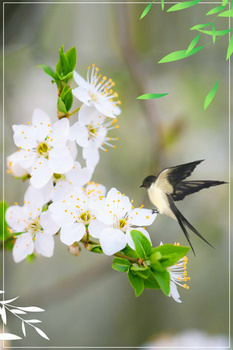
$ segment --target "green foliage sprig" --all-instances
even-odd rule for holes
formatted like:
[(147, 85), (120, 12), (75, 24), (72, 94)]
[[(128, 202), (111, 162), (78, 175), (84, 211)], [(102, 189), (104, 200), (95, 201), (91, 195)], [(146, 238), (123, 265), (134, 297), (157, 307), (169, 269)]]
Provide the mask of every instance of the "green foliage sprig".
[[(188, 57), (198, 52), (207, 46), (211, 44), (215, 44), (218, 39), (230, 33), (233, 29), (231, 28), (224, 30), (216, 30), (216, 27), (214, 23), (218, 18), (229, 18), (233, 17), (233, 8), (226, 10), (227, 3), (231, 6), (233, 5), (227, 0), (223, 0), (221, 6), (215, 7), (206, 13), (206, 16), (217, 15), (210, 22), (202, 24), (198, 24), (190, 28), (190, 30), (195, 30), (199, 32), (199, 34), (193, 38), (193, 39), (186, 50), (181, 50), (173, 52), (167, 55), (161, 59), (158, 63), (166, 63), (175, 61), (183, 59)], [(195, 0), (189, 1), (181, 2), (172, 6), (168, 8), (166, 12), (171, 12), (183, 10), (194, 6), (201, 2), (201, 0)], [(207, 95), (204, 102), (204, 110), (207, 108), (213, 99), (216, 93), (218, 85), (218, 80), (214, 86)], [(212, 36), (212, 40), (206, 44), (201, 46), (197, 47), (196, 46), (199, 41), (201, 34)], [(233, 53), (233, 35), (231, 35), (227, 48), (226, 59), (227, 61)], [(140, 18), (141, 19), (147, 15), (151, 8), (154, 1), (152, 1), (144, 10)], [(164, 10), (164, 1), (161, 1), (162, 10)], [(211, 27), (209, 31), (205, 29)], [(155, 97), (147, 97), (148, 99)], [(154, 94), (147, 94), (148, 96)]]

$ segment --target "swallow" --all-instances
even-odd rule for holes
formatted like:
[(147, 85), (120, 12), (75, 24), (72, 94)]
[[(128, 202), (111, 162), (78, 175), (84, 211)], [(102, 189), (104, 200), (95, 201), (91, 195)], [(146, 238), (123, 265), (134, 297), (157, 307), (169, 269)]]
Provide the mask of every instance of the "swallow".
[(198, 164), (200, 164), (203, 160), (196, 161), (176, 166), (166, 168), (161, 171), (157, 177), (153, 175), (147, 176), (143, 181), (141, 186), (146, 188), (151, 202), (156, 207), (155, 211), (160, 214), (165, 214), (178, 222), (195, 256), (195, 252), (190, 240), (189, 235), (187, 231), (187, 227), (210, 246), (213, 247), (188, 221), (178, 209), (174, 202), (182, 200), (188, 195), (192, 194), (206, 188), (227, 183), (224, 181), (201, 180), (187, 181), (182, 181), (188, 177), (189, 177)]

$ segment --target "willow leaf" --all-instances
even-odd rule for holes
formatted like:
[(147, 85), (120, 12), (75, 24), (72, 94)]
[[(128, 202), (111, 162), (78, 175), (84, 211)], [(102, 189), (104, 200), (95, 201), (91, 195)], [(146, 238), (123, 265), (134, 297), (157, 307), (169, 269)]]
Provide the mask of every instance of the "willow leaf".
[(233, 35), (231, 35), (231, 36), (228, 47), (226, 59), (227, 61), (232, 54), (233, 52)]
[[(227, 34), (231, 31), (233, 30), (233, 28), (230, 29), (218, 31), (215, 31), (214, 34), (216, 36), (223, 36)], [(202, 33), (213, 36), (213, 30), (212, 31), (200, 30), (198, 30)], [(213, 25), (212, 28), (213, 29)]]
[(196, 45), (199, 40), (200, 36), (200, 34), (198, 34), (191, 42), (186, 52), (187, 55)]
[(211, 15), (217, 13), (221, 11), (226, 7), (222, 5), (217, 7), (216, 7), (212, 9), (208, 12), (207, 11), (206, 15)]
[(148, 94), (144, 94), (136, 98), (139, 99), (153, 99), (160, 98), (164, 96), (168, 95), (168, 93), (163, 93), (159, 94), (155, 93), (146, 93)]
[(213, 40), (213, 44), (215, 44), (216, 38), (216, 32), (214, 24), (212, 22), (212, 31), (213, 35), (212, 33)]
[(207, 27), (208, 26), (213, 22), (208, 22), (210, 23), (200, 24), (196, 25), (189, 29), (192, 30), (197, 30)]
[(140, 19), (141, 19), (146, 16), (150, 9), (151, 9), (152, 3), (150, 3), (144, 10), (141, 15)]
[(183, 59), (192, 55), (196, 53), (201, 50), (205, 46), (201, 46), (196, 48), (195, 48), (191, 50), (191, 51), (187, 53), (187, 50), (182, 50), (173, 52), (169, 54), (160, 60), (158, 63), (163, 63), (175, 61), (182, 59)]
[(229, 10), (223, 12), (219, 14), (218, 13), (218, 17), (233, 17), (233, 9)]
[(186, 9), (195, 5), (202, 0), (192, 0), (194, 1), (183, 2), (179, 3), (175, 5), (174, 5), (167, 10), (167, 12), (171, 12), (181, 10)]
[(163, 12), (164, 9), (164, 0), (161, 0), (161, 6)]
[(218, 80), (217, 80), (214, 86), (207, 95), (204, 102), (204, 111), (207, 108), (212, 101), (216, 93), (218, 86)]

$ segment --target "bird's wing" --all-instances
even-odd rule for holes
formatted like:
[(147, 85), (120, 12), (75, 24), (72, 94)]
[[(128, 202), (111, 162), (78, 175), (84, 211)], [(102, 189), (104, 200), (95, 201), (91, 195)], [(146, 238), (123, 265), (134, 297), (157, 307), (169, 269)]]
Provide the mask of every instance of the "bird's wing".
[(168, 194), (172, 194), (175, 192), (177, 184), (179, 183), (187, 177), (190, 176), (193, 171), (197, 165), (201, 163), (203, 160), (193, 162), (184, 164), (172, 167), (167, 168), (161, 171), (158, 176), (156, 182), (156, 186)]
[(206, 181), (183, 181), (179, 183), (176, 185), (174, 193), (172, 193), (172, 196), (175, 201), (183, 200), (185, 196), (200, 191), (201, 189), (208, 188), (212, 186), (215, 186), (226, 183), (223, 181), (213, 181), (210, 180)]

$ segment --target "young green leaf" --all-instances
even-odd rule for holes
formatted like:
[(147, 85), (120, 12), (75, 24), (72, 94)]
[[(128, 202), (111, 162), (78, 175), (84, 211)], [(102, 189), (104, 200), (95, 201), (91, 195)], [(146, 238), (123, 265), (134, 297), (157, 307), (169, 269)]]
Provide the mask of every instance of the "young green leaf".
[(120, 272), (124, 272), (128, 271), (131, 265), (129, 261), (127, 259), (121, 258), (116, 257), (116, 258), (113, 259), (112, 268)]
[(212, 9), (208, 12), (207, 11), (206, 15), (210, 15), (215, 14), (221, 11), (226, 7), (222, 5), (217, 7), (216, 7)]
[(144, 18), (150, 10), (152, 5), (152, 3), (150, 3), (150, 4), (146, 6), (146, 7), (142, 13), (140, 19)]
[(67, 112), (65, 104), (59, 96), (57, 102), (57, 107), (58, 111), (59, 111), (65, 114), (66, 116)]
[(217, 80), (214, 86), (207, 95), (204, 102), (204, 111), (207, 108), (212, 101), (216, 93), (218, 86), (218, 80)]
[(223, 7), (224, 6), (228, 3), (228, 0), (223, 0), (222, 3)]
[(127, 273), (128, 278), (132, 287), (134, 288), (136, 297), (137, 297), (143, 292), (144, 286), (143, 279), (136, 275), (130, 270)]
[(176, 246), (171, 244), (165, 244), (152, 249), (152, 253), (150, 257), (150, 260), (152, 264), (156, 261), (154, 253), (155, 254), (161, 253), (161, 257), (159, 261), (160, 264), (163, 268), (168, 267), (173, 265), (179, 260), (185, 256), (190, 249), (189, 247), (180, 246)]
[(198, 34), (191, 42), (186, 52), (186, 54), (190, 52), (196, 45), (199, 40), (200, 36), (200, 34)]
[(164, 96), (168, 95), (168, 93), (163, 93), (159, 94), (155, 93), (146, 93), (148, 94), (144, 94), (136, 98), (139, 99), (153, 99), (160, 98)]
[(140, 258), (137, 252), (131, 248), (130, 249), (129, 245), (125, 245), (127, 246), (122, 250), (121, 251), (122, 254), (128, 257), (135, 258), (137, 259)]
[(187, 50), (182, 50), (173, 52), (169, 54), (160, 60), (158, 63), (165, 63), (179, 60), (190, 56), (196, 53), (201, 50), (205, 46), (201, 46), (196, 48), (195, 48), (191, 50), (191, 51), (187, 53)]
[(223, 12), (218, 15), (218, 17), (233, 17), (233, 9), (229, 10)]
[[(0, 203), (0, 241), (2, 241), (8, 237), (9, 237), (9, 233), (8, 226), (5, 219), (5, 214), (8, 207), (8, 204), (6, 202), (2, 201)], [(3, 225), (4, 227), (4, 232), (3, 229)]]
[(70, 49), (65, 53), (67, 54), (65, 54), (68, 60), (69, 64), (69, 72), (72, 72), (74, 69), (76, 65), (77, 58), (76, 49), (75, 47), (74, 47)]
[(152, 250), (152, 247), (150, 242), (141, 232), (136, 230), (132, 230), (130, 233), (133, 241), (135, 245), (135, 249), (141, 259), (145, 260), (150, 254)]
[(135, 274), (144, 279), (147, 279), (149, 275), (150, 269), (147, 267), (135, 265), (134, 264), (131, 268), (131, 272), (132, 270)]
[(66, 56), (61, 49), (60, 51), (59, 49), (59, 53), (61, 68), (61, 72), (62, 70), (63, 75), (67, 75), (69, 72), (69, 62)]
[(73, 78), (73, 72), (71, 72), (61, 78), (61, 81), (65, 81), (63, 82), (68, 83), (69, 80)]
[(160, 285), (159, 285), (154, 273), (150, 270), (148, 278), (143, 280), (144, 284), (144, 287), (148, 289), (160, 289)]
[(36, 67), (41, 67), (47, 75), (51, 76), (53, 79), (56, 79), (56, 77), (55, 73), (52, 68), (46, 65), (39, 65)]
[(190, 30), (198, 30), (206, 27), (210, 25), (212, 22), (208, 22), (210, 23), (200, 24), (198, 24), (190, 28)]
[(230, 41), (229, 41), (227, 53), (226, 59), (227, 61), (232, 54), (233, 52), (233, 35), (231, 35)]
[(169, 272), (165, 269), (162, 271), (155, 271), (154, 274), (161, 288), (165, 295), (169, 295), (170, 289), (170, 276)]
[(195, 5), (201, 1), (202, 0), (196, 0), (192, 1), (184, 2), (177, 3), (179, 4), (174, 5), (167, 10), (167, 12), (171, 12), (175, 11), (182, 10), (189, 8)]

